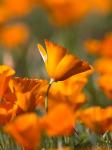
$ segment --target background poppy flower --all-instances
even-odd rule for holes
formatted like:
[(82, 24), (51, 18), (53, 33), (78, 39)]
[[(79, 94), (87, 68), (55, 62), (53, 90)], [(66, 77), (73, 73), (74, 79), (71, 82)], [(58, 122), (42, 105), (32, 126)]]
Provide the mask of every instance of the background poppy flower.
[(16, 119), (5, 126), (4, 129), (5, 131), (15, 138), (16, 141), (20, 144), (26, 149), (30, 150), (34, 150), (38, 145), (40, 141), (40, 123), (39, 119), (36, 114), (30, 113), (32, 114), (27, 114), (20, 116)]
[(77, 115), (79, 120), (83, 123), (88, 127), (93, 130), (99, 133), (103, 133), (107, 131), (111, 131), (112, 127), (112, 109), (111, 105), (110, 107), (103, 108), (99, 107), (95, 106), (97, 107), (93, 107), (87, 108), (84, 110), (79, 111), (79, 114)]
[[(74, 113), (70, 108), (70, 107), (65, 104), (60, 104), (58, 105), (49, 111), (46, 115), (41, 118), (41, 125), (42, 127), (49, 136), (70, 135), (72, 132), (74, 127), (75, 121), (75, 117)], [(65, 115), (66, 113), (66, 117), (65, 119)]]

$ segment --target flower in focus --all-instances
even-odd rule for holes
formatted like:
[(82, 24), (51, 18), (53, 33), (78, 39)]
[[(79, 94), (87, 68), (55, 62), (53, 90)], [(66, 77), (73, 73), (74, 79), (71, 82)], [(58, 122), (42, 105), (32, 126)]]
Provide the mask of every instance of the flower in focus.
[(56, 106), (57, 102), (58, 104), (61, 103), (65, 103), (69, 105), (70, 107), (74, 109), (74, 111), (80, 107), (80, 106), (86, 102), (86, 96), (82, 90), (85, 85), (86, 85), (88, 80), (87, 81), (87, 77), (93, 72), (90, 70), (85, 72), (84, 73), (75, 75), (63, 81), (60, 81), (53, 83), (50, 89), (48, 97), (49, 101), (49, 109), (51, 109)]
[(15, 72), (11, 67), (4, 65), (0, 65), (0, 99), (2, 99), (4, 94), (5, 94), (6, 91), (8, 87), (9, 81), (15, 73)]
[(73, 75), (78, 74), (91, 69), (91, 68), (87, 62), (85, 61), (83, 61), (78, 58), (77, 57), (67, 53), (67, 49), (66, 49), (63, 47), (53, 43), (47, 40), (45, 41), (46, 49), (44, 49), (39, 43), (38, 48), (39, 50), (45, 63), (45, 64), (48, 74), (52, 80), (57, 81), (61, 81), (66, 79)]
[(98, 107), (94, 107), (88, 108), (84, 110), (79, 111), (77, 117), (78, 115), (78, 119), (88, 127), (93, 130), (99, 133), (103, 133), (107, 131), (112, 131), (112, 108), (111, 106), (109, 107), (104, 108)]
[[(49, 111), (46, 115), (41, 118), (41, 125), (42, 127), (49, 136), (69, 135), (72, 134), (73, 129), (74, 127), (75, 121), (75, 117), (74, 113), (70, 107), (68, 105), (64, 104), (60, 104), (58, 105), (52, 109), (50, 110)], [(66, 118), (65, 116), (66, 114)]]
[(23, 24), (19, 24), (21, 23), (15, 25), (11, 25), (5, 26), (1, 29), (0, 39), (0, 43), (5, 47), (12, 48), (18, 47), (16, 46), (26, 43), (29, 37), (29, 30), (27, 26)]
[(18, 117), (14, 120), (6, 125), (4, 128), (5, 132), (9, 133), (13, 138), (14, 136), (14, 139), (26, 149), (29, 150), (34, 150), (38, 145), (40, 141), (40, 123), (39, 119), (36, 114), (30, 113), (32, 114), (28, 114), (22, 115)]

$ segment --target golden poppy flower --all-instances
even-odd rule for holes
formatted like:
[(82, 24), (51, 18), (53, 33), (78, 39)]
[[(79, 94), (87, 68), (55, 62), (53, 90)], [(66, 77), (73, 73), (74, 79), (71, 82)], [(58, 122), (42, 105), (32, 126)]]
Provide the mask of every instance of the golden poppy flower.
[[(69, 78), (63, 81), (60, 81), (53, 83), (50, 89), (48, 97), (49, 103), (48, 107), (50, 108), (48, 109), (51, 109), (56, 106), (57, 102), (58, 104), (61, 103), (65, 103), (69, 105), (76, 110), (78, 108), (84, 103), (85, 103), (86, 99), (86, 97), (84, 93), (82, 91), (83, 88), (87, 82), (87, 78), (83, 76), (85, 75), (80, 74), (82, 75), (76, 75)], [(86, 75), (86, 72), (85, 73)]]
[(38, 48), (39, 50), (45, 63), (45, 64), (48, 74), (52, 80), (53, 79), (55, 81), (61, 81), (66, 79), (73, 75), (78, 74), (91, 69), (91, 68), (87, 62), (85, 61), (83, 61), (78, 58), (77, 57), (67, 53), (67, 49), (66, 49), (63, 47), (53, 43), (47, 40), (45, 41), (46, 49), (44, 49), (39, 43)]
[(29, 30), (27, 26), (23, 24), (16, 24), (12, 25), (4, 26), (1, 30), (0, 39), (0, 43), (4, 46), (9, 48), (13, 48), (21, 44), (25, 44), (23, 43), (27, 42), (29, 35)]
[(104, 108), (98, 107), (91, 107), (84, 110), (79, 111), (77, 116), (78, 116), (77, 118), (88, 127), (93, 130), (100, 133), (103, 133), (107, 131), (112, 131), (112, 108), (111, 106), (109, 107)]
[[(38, 107), (39, 103), (43, 104), (42, 103), (45, 98), (46, 91), (47, 87), (47, 81), (43, 80), (34, 79), (22, 78), (12, 78), (11, 80), (10, 78), (9, 84), (5, 93), (2, 98), (3, 98), (3, 101), (1, 101), (0, 108), (0, 114), (1, 118), (4, 118), (0, 121), (0, 125), (4, 125), (5, 124), (11, 120), (12, 120), (18, 115), (22, 113), (27, 112), (34, 111), (36, 107)], [(43, 89), (44, 88), (46, 89)]]
[[(111, 58), (103, 57), (105, 58), (101, 58), (95, 61), (94, 63), (94, 67), (98, 73), (103, 74), (112, 74), (112, 59)], [(103, 66), (103, 67), (102, 68), (102, 66)]]
[(35, 7), (36, 1), (37, 0), (18, 0), (20, 1), (16, 0), (3, 0), (3, 1), (2, 5), (7, 9), (10, 15), (10, 17), (15, 17), (27, 15), (30, 11), (31, 13), (31, 10)]
[[(42, 97), (44, 98), (45, 93), (41, 93), (44, 92), (40, 89), (47, 86), (47, 82), (46, 80), (32, 79), (25, 78), (21, 78), (17, 77), (19, 78), (14, 78), (10, 81), (9, 85), (12, 95), (16, 96), (15, 97), (13, 101), (15, 102), (13, 102), (17, 107), (17, 108), (19, 107), (20, 108), (24, 111), (29, 111), (34, 110), (35, 107), (37, 107), (38, 100), (40, 96), (44, 96)], [(7, 100), (10, 101), (10, 94), (9, 97), (7, 95)]]
[[(68, 105), (64, 104), (60, 104), (58, 105), (52, 109), (50, 110), (49, 111), (46, 115), (41, 118), (41, 127), (46, 130), (44, 131), (50, 136), (68, 135), (72, 133), (74, 126), (75, 121), (75, 117), (74, 113), (70, 107)], [(66, 114), (66, 118), (65, 116)]]
[(79, 21), (81, 19), (86, 15), (87, 15), (88, 12), (90, 8), (90, 5), (88, 0), (82, 1), (84, 0), (77, 0), (79, 1), (75, 0), (41, 0), (40, 2), (41, 6), (45, 8), (48, 12), (49, 13), (53, 23), (55, 23), (57, 25), (66, 25), (71, 23), (75, 21)]
[(106, 57), (112, 57), (112, 43), (111, 45), (112, 41), (112, 33), (109, 33), (105, 35), (103, 39), (99, 40), (91, 39), (93, 40), (87, 40), (85, 43), (85, 47), (87, 48), (88, 52), (95, 54), (96, 54)]
[(40, 141), (40, 123), (39, 119), (36, 114), (30, 113), (32, 114), (28, 114), (22, 115), (18, 117), (14, 120), (6, 125), (4, 128), (5, 132), (9, 133), (12, 137), (14, 137), (16, 141), (20, 144), (26, 149), (30, 150), (34, 150), (38, 145)]
[[(107, 96), (107, 97), (111, 99), (112, 97), (112, 74), (105, 74), (107, 75), (103, 75), (99, 77), (98, 82), (99, 87), (102, 89)], [(108, 83), (109, 83), (109, 84), (108, 85)]]
[(112, 1), (110, 0), (91, 0), (90, 3), (92, 8), (96, 11), (100, 13), (104, 13), (103, 14), (111, 12), (112, 8)]
[(86, 46), (87, 52), (89, 52), (91, 54), (99, 54), (99, 51), (101, 43), (99, 40), (92, 39), (94, 40), (87, 40), (84, 42), (85, 48)]
[(9, 81), (11, 78), (15, 73), (15, 72), (11, 67), (4, 65), (0, 65), (0, 98), (2, 98), (7, 89), (9, 82)]

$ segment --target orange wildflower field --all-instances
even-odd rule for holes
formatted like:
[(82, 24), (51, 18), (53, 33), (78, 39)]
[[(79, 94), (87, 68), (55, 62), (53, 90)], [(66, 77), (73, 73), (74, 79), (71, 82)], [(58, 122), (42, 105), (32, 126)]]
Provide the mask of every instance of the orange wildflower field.
[(81, 150), (112, 150), (112, 0), (0, 0), (0, 150)]

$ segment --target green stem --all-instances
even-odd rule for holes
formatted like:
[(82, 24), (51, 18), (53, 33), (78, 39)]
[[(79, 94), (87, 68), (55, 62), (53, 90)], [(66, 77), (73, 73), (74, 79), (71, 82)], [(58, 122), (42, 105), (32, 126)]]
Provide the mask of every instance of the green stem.
[(45, 100), (45, 108), (46, 114), (48, 111), (48, 99), (49, 91), (51, 87), (51, 86), (54, 81), (52, 78), (49, 83), (48, 89), (47, 90)]

